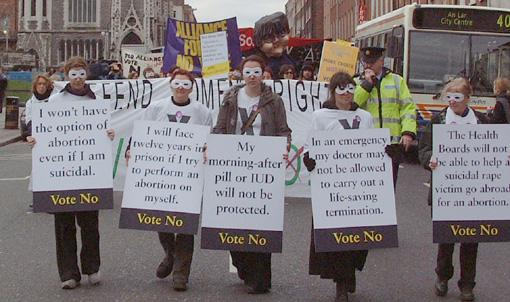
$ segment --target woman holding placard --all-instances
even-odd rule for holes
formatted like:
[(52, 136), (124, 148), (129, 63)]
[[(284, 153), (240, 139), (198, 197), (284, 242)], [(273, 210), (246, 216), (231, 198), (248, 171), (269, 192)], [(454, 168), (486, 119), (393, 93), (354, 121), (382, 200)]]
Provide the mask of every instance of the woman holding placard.
[[(430, 171), (438, 168), (438, 159), (432, 155), (432, 124), (480, 124), (487, 123), (487, 118), (481, 113), (476, 111), (468, 106), (472, 92), (471, 86), (467, 80), (463, 78), (456, 78), (446, 85), (442, 94), (445, 101), (450, 105), (434, 116), (431, 123), (427, 127), (419, 144), (419, 159), (424, 168)], [(478, 243), (460, 243), (460, 257), (461, 277), (458, 283), (461, 293), (460, 297), (462, 301), (474, 301), (473, 289), (475, 285), (476, 265)], [(453, 277), (453, 271), (452, 259), (454, 248), (454, 243), (439, 244), (438, 248), (436, 272), (437, 276), (435, 284), (435, 294), (438, 296), (446, 296), (448, 289), (448, 280)], [(429, 206), (432, 202), (432, 184), (428, 199)]]
[[(55, 229), (57, 260), (59, 274), (62, 282), (61, 287), (64, 289), (73, 289), (80, 285), (81, 274), (88, 275), (89, 284), (96, 285), (100, 283), (100, 256), (98, 222), (98, 211), (82, 211), (80, 212), (63, 212), (54, 214), (55, 220)], [(97, 97), (86, 82), (88, 65), (82, 57), (72, 57), (67, 62), (64, 68), (66, 76), (70, 81), (59, 93), (52, 95), (47, 102), (69, 102), (78, 101), (93, 100)], [(80, 226), (81, 230), (82, 247), (80, 253), (81, 269), (81, 273), (78, 264), (76, 234), (76, 223)], [(112, 141), (115, 134), (113, 129), (109, 129), (105, 132)], [(28, 141), (32, 146), (36, 143), (36, 139), (32, 137)]]
[[(33, 96), (26, 102), (24, 114), (25, 113), (26, 133), (27, 137), (26, 139), (28, 143), (30, 143), (35, 140), (32, 136), (32, 108), (34, 103), (42, 103), (47, 102), (54, 89), (53, 81), (45, 74), (41, 74), (36, 77), (32, 84), (32, 88)], [(32, 178), (30, 178), (28, 190), (32, 191)], [(32, 207), (32, 204), (29, 206)]]
[[(214, 134), (228, 134), (264, 136), (283, 136), (288, 138), (287, 150), (289, 150), (291, 137), (291, 129), (287, 126), (286, 110), (282, 100), (278, 95), (272, 92), (271, 88), (263, 83), (263, 72), (265, 68), (265, 61), (256, 55), (252, 55), (243, 60), (240, 66), (245, 84), (234, 87), (226, 93), (218, 115), (217, 125), (213, 129)], [(233, 265), (238, 269), (238, 275), (247, 286), (248, 293), (255, 294), (267, 293), (271, 287), (271, 253), (241, 252), (231, 251)]]
[(53, 81), (50, 78), (43, 74), (36, 76), (32, 84), (32, 90), (33, 96), (26, 102), (25, 109), (25, 121), (27, 128), (28, 135), (27, 140), (28, 141), (33, 139), (32, 134), (32, 107), (34, 103), (40, 103), (47, 102), (54, 89)]
[[(366, 129), (373, 128), (373, 120), (370, 113), (361, 109), (353, 102), (353, 98), (356, 85), (355, 82), (349, 74), (342, 72), (337, 72), (331, 79), (329, 87), (329, 99), (324, 103), (322, 108), (313, 112), (311, 131), (335, 131), (347, 129)], [(336, 284), (336, 301), (348, 301), (348, 293), (355, 293), (356, 283), (355, 269), (362, 270), (365, 263), (368, 251), (364, 250), (358, 251), (327, 252), (319, 253), (315, 251), (314, 236), (314, 229), (312, 224), (312, 232), (310, 244), (309, 274), (314, 275), (319, 275), (325, 279), (333, 279)], [(314, 159), (311, 159), (307, 151), (302, 159), (309, 172), (314, 170), (316, 164)]]
[[(204, 105), (198, 102), (191, 101), (189, 97), (193, 90), (193, 86), (195, 82), (194, 77), (191, 73), (183, 69), (177, 69), (171, 74), (170, 85), (172, 93), (172, 98), (148, 107), (145, 111), (143, 119), (153, 121), (165, 121), (203, 125), (212, 127), (212, 115), (209, 109)], [(165, 256), (159, 265), (156, 272), (157, 277), (162, 279), (168, 276), (173, 272), (173, 288), (177, 291), (185, 291), (187, 288), (194, 248), (194, 235), (158, 232), (159, 240), (165, 252)], [(126, 153), (126, 160), (129, 161), (130, 155), (129, 147)]]

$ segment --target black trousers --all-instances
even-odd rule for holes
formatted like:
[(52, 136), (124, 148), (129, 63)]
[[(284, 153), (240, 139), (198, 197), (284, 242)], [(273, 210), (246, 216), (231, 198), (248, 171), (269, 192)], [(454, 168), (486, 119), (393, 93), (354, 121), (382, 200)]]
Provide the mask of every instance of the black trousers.
[[(475, 286), (476, 266), (478, 243), (460, 243), (460, 267), (461, 277), (457, 284), (460, 289), (468, 288), (473, 289)], [(454, 250), (454, 244), (439, 244), (438, 248), (436, 274), (440, 280), (448, 280), (453, 277), (454, 269), (452, 262), (452, 257)]]
[(166, 233), (158, 232), (159, 240), (165, 252), (165, 256), (168, 262), (169, 263), (173, 264), (173, 281), (182, 282), (188, 283), (190, 272), (194, 248), (194, 235), (182, 234)]
[(84, 212), (77, 212), (55, 213), (55, 234), (56, 242), (57, 264), (61, 282), (73, 279), (80, 282), (81, 274), (78, 266), (76, 232), (76, 223), (79, 225), (81, 234), (82, 246), (80, 254), (81, 273), (88, 275), (98, 272), (100, 265), (100, 255), (98, 223), (98, 211), (88, 211)]
[(393, 171), (393, 175), (394, 189), (396, 193), (396, 188), (397, 184), (398, 174), (399, 170), (400, 160), (392, 160)]
[(233, 263), (233, 265), (237, 268), (239, 277), (248, 285), (254, 288), (254, 289), (262, 291), (271, 288), (271, 253), (242, 252), (230, 251)]

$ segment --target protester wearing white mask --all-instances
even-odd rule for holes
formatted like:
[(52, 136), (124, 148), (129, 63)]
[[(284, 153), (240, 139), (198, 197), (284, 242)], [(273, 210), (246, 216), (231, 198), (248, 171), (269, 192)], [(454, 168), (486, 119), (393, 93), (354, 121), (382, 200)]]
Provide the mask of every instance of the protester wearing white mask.
[[(208, 126), (212, 127), (212, 115), (210, 110), (204, 105), (199, 102), (191, 101), (189, 96), (193, 90), (193, 86), (195, 81), (192, 73), (182, 69), (178, 69), (171, 74), (170, 85), (172, 92), (171, 99), (160, 102), (147, 108), (144, 113), (143, 120), (185, 123)], [(156, 271), (157, 277), (162, 279), (168, 277), (173, 271), (173, 288), (177, 291), (186, 291), (189, 278), (194, 248), (194, 235), (158, 232), (159, 240), (165, 252), (165, 256), (159, 265)], [(130, 157), (130, 146), (126, 152), (126, 160), (129, 161)]]
[[(472, 90), (471, 86), (467, 80), (463, 78), (457, 78), (446, 85), (442, 94), (444, 100), (448, 102), (449, 106), (434, 116), (431, 123), (427, 127), (419, 144), (419, 159), (424, 168), (430, 171), (441, 168), (438, 163), (438, 158), (432, 152), (432, 124), (456, 124), (460, 125), (471, 124), (483, 124), (488, 122), (486, 116), (468, 106)], [(473, 289), (475, 285), (476, 266), (478, 243), (460, 243), (460, 265), (461, 277), (458, 282), (458, 286), (461, 292), (460, 297), (462, 301), (474, 301)], [(454, 271), (452, 263), (452, 258), (455, 244), (439, 244), (437, 258), (435, 292), (436, 296), (446, 296), (448, 289), (448, 280), (452, 278)], [(429, 190), (428, 204), (431, 205), (432, 199), (432, 190)]]
[[(100, 283), (100, 258), (99, 241), (98, 218), (98, 211), (84, 211), (82, 212), (69, 212), (55, 213), (55, 229), (57, 260), (58, 269), (63, 289), (73, 289), (80, 285), (81, 278), (81, 274), (87, 275), (90, 285), (96, 285)], [(79, 101), (94, 100), (96, 96), (85, 82), (87, 78), (87, 64), (83, 58), (79, 57), (72, 57), (67, 62), (64, 68), (69, 82), (60, 92), (51, 96), (48, 101), (49, 103), (56, 102), (72, 102)], [(81, 227), (81, 238), (82, 242), (80, 255), (81, 269), (81, 273), (78, 264), (77, 247), (76, 236), (76, 223)], [(107, 129), (106, 134), (112, 141), (115, 134), (113, 129)], [(36, 137), (32, 137), (29, 143), (33, 146), (36, 142)]]
[[(332, 76), (329, 85), (329, 91), (330, 97), (323, 105), (321, 109), (314, 111), (312, 115), (312, 123), (310, 131), (342, 131), (352, 129), (369, 129), (374, 128), (372, 115), (368, 112), (362, 109), (353, 101), (356, 84), (352, 77), (348, 74), (343, 72), (338, 72)], [(309, 275), (318, 275), (324, 279), (332, 279), (336, 284), (336, 302), (343, 302), (348, 301), (348, 293), (354, 293), (356, 288), (356, 270), (362, 271), (369, 251), (364, 250), (320, 253), (315, 251), (313, 227), (312, 221), (312, 231), (310, 243), (309, 268)], [(305, 152), (303, 162), (309, 172), (313, 171), (316, 165), (315, 160), (309, 157), (309, 153)]]
[[(265, 67), (265, 60), (253, 54), (242, 61), (241, 68), (245, 85), (234, 87), (226, 93), (219, 111), (217, 123), (213, 130), (214, 134), (230, 134), (264, 136), (282, 136), (287, 137), (288, 143), (287, 150), (289, 150), (291, 135), (291, 131), (287, 124), (286, 111), (282, 99), (263, 83), (263, 71)], [(271, 253), (243, 252), (231, 251), (233, 265), (238, 269), (238, 275), (245, 283), (248, 293), (255, 294), (267, 293), (271, 287)]]

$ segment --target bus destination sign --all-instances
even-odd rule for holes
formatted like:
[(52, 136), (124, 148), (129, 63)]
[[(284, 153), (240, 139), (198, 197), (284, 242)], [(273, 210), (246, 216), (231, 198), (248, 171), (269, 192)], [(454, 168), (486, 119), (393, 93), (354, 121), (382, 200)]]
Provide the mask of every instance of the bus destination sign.
[(443, 30), (466, 31), (493, 32), (496, 33), (510, 33), (510, 12), (491, 10), (468, 9), (454, 8), (418, 8), (414, 10), (413, 21), (413, 27), (420, 29), (432, 29)]

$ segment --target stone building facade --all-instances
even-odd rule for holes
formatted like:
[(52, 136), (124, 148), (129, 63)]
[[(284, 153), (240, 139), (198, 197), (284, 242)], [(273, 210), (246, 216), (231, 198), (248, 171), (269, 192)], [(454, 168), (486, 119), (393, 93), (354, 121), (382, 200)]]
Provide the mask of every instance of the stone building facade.
[(324, 29), (324, 0), (288, 0), (285, 5), (285, 12), (289, 21), (290, 33), (293, 37), (314, 38), (321, 39), (324, 35), (323, 31)]
[(193, 9), (182, 0), (54, 0), (18, 0), (18, 49), (35, 54), (40, 68), (60, 65), (72, 56), (81, 56), (89, 60), (112, 59), (120, 59), (120, 51), (124, 47), (146, 52), (163, 45), (168, 17), (189, 21), (194, 20)]
[(12, 51), (16, 49), (17, 31), (17, 25), (18, 11), (17, 0), (0, 0), (0, 52), (4, 52), (8, 46), (8, 51)]

